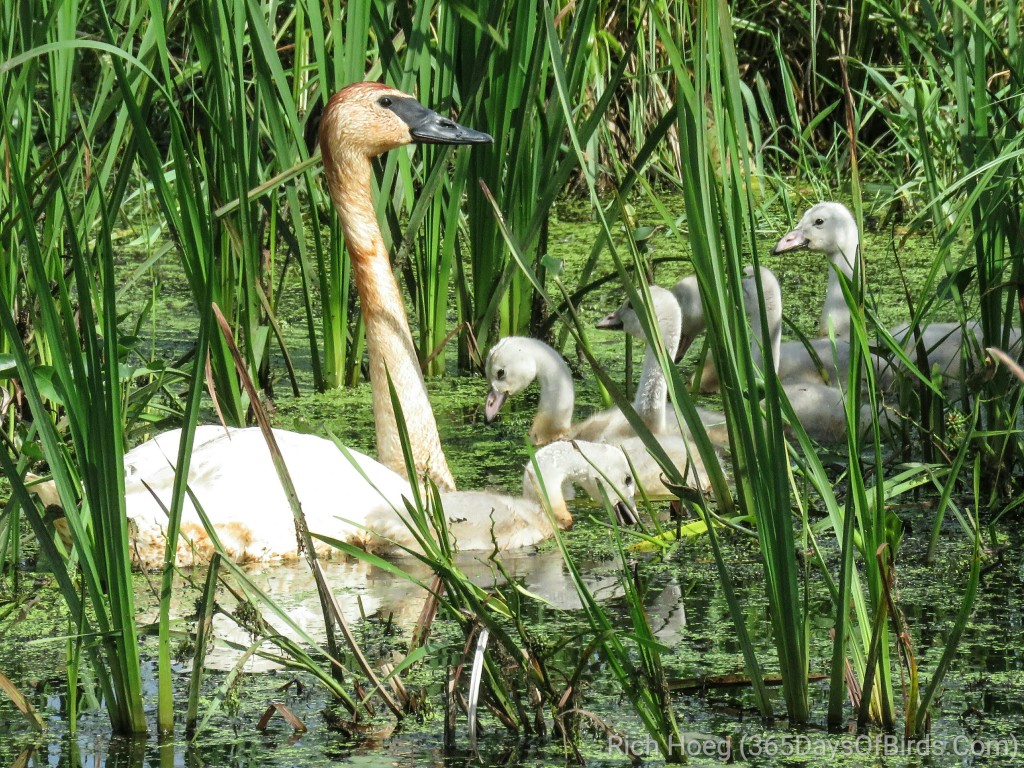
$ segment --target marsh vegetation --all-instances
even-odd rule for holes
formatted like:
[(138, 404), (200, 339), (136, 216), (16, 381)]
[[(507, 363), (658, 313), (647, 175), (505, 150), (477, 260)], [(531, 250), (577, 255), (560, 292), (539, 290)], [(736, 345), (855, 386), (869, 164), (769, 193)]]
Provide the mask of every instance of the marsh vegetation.
[[(0, 464), (3, 468), (0, 558), (0, 760), (38, 766), (49, 743), (64, 764), (169, 762), (307, 764), (354, 755), (458, 762), (478, 751), (493, 764), (628, 761), (608, 745), (629, 738), (652, 760), (686, 761), (685, 738), (813, 738), (840, 748), (857, 735), (993, 745), (1020, 726), (1020, 605), (1021, 381), (987, 349), (1019, 357), (1024, 256), (1024, 47), (1017, 3), (866, 3), (840, 6), (658, 2), (635, 7), (588, 0), (557, 8), (541, 3), (148, 4), (125, 0), (110, 4), (6, 4), (0, 12), (0, 254)], [(573, 506), (576, 523), (533, 552), (453, 553), (437, 488), (412, 483), (404, 516), (418, 554), (384, 559), (324, 536), (306, 565), (244, 567), (221, 551), (205, 569), (177, 570), (172, 545), (155, 572), (134, 572), (125, 497), (124, 453), (156, 434), (181, 427), (178, 468), (190, 460), (196, 424), (262, 425), (318, 434), (374, 455), (365, 307), (313, 143), (319, 107), (344, 84), (380, 79), (495, 139), (470, 150), (427, 144), (383, 154), (373, 167), (372, 194), (454, 478), (461, 488), (520, 488), (537, 394), (532, 390), (484, 425), (484, 358), (502, 337), (542, 337), (570, 362), (578, 416), (615, 406), (658, 463), (679, 504), (638, 493), (639, 526), (620, 526), (607, 499)], [(826, 446), (801, 425), (786, 387), (759, 358), (770, 337), (761, 281), (744, 266), (769, 266), (780, 278), (788, 341), (815, 338), (829, 267), (821, 253), (770, 251), (817, 200), (843, 200), (856, 220), (862, 261), (836, 289), (850, 318), (837, 440)], [(684, 431), (711, 475), (708, 492), (692, 489), (632, 399), (643, 348), (664, 381), (667, 422)], [(662, 341), (648, 285), (670, 286), (694, 274), (707, 330), (678, 365)], [(928, 364), (927, 327), (948, 321), (964, 347), (948, 376)], [(647, 344), (591, 328), (627, 298)], [(722, 386), (714, 398), (696, 395), (688, 376), (712, 360)], [(167, 507), (170, 539), (191, 497), (180, 471)], [(129, 746), (82, 750), (79, 733), (124, 735)], [(409, 468), (416, 463), (397, 396), (399, 434)], [(707, 428), (698, 406), (722, 414), (725, 436)], [(34, 495), (39, 475), (53, 493)]]

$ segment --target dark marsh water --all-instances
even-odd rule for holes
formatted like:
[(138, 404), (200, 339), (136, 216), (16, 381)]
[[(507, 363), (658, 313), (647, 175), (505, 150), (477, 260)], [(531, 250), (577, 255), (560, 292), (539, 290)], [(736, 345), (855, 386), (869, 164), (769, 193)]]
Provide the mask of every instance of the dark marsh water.
[[(407, 686), (423, 693), (422, 712), (397, 726), (383, 716), (359, 739), (331, 728), (335, 708), (311, 676), (255, 663), (246, 666), (207, 729), (190, 746), (179, 729), (171, 741), (112, 739), (102, 707), (88, 696), (88, 679), (83, 679), (77, 733), (71, 733), (64, 659), (68, 626), (48, 588), (44, 566), (26, 563), (17, 599), (29, 600), (30, 612), (0, 636), (0, 670), (13, 679), (47, 721), (47, 733), (35, 735), (6, 698), (0, 695), (0, 766), (312, 766), (330, 763), (357, 766), (564, 766), (568, 758), (557, 740), (518, 740), (486, 716), (479, 755), (469, 752), (465, 718), (460, 719), (456, 751), (445, 754), (442, 737), (442, 686), (450, 653), (439, 651), (406, 677)], [(674, 710), (695, 764), (898, 766), (1017, 766), (1024, 762), (1015, 749), (1018, 733), (1024, 740), (1024, 572), (1019, 519), (1007, 516), (998, 524), (999, 549), (988, 558), (974, 614), (934, 710), (930, 741), (912, 746), (881, 732), (830, 734), (819, 728), (790, 729), (782, 718), (766, 723), (756, 716), (750, 694), (742, 688), (676, 694)], [(639, 569), (646, 586), (646, 605), (666, 651), (664, 661), (670, 679), (742, 673), (742, 659), (706, 540), (686, 541), (664, 555), (639, 557)], [(923, 562), (934, 511), (926, 498), (908, 500), (898, 511), (907, 528), (897, 564), (899, 606), (906, 617), (924, 683), (937, 662), (966, 585), (970, 544), (948, 515), (935, 563)], [(483, 425), (484, 381), (471, 376), (431, 382), (455, 473), (463, 487), (518, 489), (525, 454), (522, 440), (535, 406), (535, 392), (510, 405), (497, 424)], [(419, 609), (418, 594), (408, 583), (376, 569), (352, 563), (331, 563), (328, 575), (366, 651), (379, 660), (402, 648)], [(558, 553), (550, 547), (505, 557), (506, 565), (525, 588), (545, 600), (526, 603), (526, 620), (540, 641), (552, 645), (583, 631), (574, 591)], [(369, 390), (365, 385), (355, 390), (278, 401), (276, 421), (280, 427), (322, 433), (329, 429), (356, 448), (372, 451), (373, 429), (368, 417)], [(570, 548), (608, 611), (628, 621), (607, 536), (578, 509), (580, 524), (569, 535)], [(725, 536), (727, 557), (762, 658), (770, 672), (773, 651), (755, 544), (739, 535)], [(649, 764), (660, 763), (628, 701), (620, 697), (599, 658), (588, 662), (584, 706), (632, 738), (631, 748)], [(800, 254), (773, 263), (786, 292), (786, 309), (805, 332), (813, 330), (825, 277), (817, 256)], [(314, 635), (321, 617), (303, 566), (274, 566), (253, 571)], [(810, 570), (808, 599), (811, 606), (811, 673), (828, 673), (830, 606), (819, 576)], [(584, 223), (569, 220), (552, 229), (552, 252), (567, 259), (568, 275), (592, 235)], [(589, 766), (626, 766), (630, 762), (602, 733), (588, 732), (580, 741)], [(202, 711), (220, 690), (239, 653), (219, 646), (210, 655)], [(191, 338), (186, 303), (159, 310), (182, 321), (166, 327), (158, 348), (177, 353)], [(262, 734), (254, 727), (270, 701), (283, 701), (310, 729), (298, 735), (279, 717)], [(142, 638), (148, 714), (155, 718), (155, 638)], [(888, 285), (890, 265), (883, 259), (885, 235), (875, 235), (867, 253), (877, 286)], [(613, 373), (622, 373), (621, 342), (603, 335), (594, 341)], [(620, 301), (615, 288), (596, 293), (582, 309), (596, 318)], [(455, 623), (439, 618), (433, 633), (438, 647), (462, 647)], [(812, 685), (812, 723), (825, 722), (827, 684)], [(152, 621), (151, 585), (138, 577), (140, 622)], [(226, 622), (217, 624), (218, 639), (246, 645), (248, 640)], [(196, 588), (181, 584), (177, 615), (189, 615)], [(467, 562), (481, 585), (495, 582), (491, 567)], [(190, 666), (184, 661), (175, 668), (183, 708)], [(659, 283), (670, 284), (686, 265), (659, 267)], [(899, 305), (885, 303), (880, 311), (886, 323), (899, 320)], [(673, 255), (671, 242), (658, 242), (658, 255)], [(593, 393), (579, 397), (584, 408), (598, 405)], [(552, 660), (569, 669), (571, 654), (563, 653)], [(773, 692), (776, 712), (785, 711), (780, 691)], [(0, 609), (14, 596), (0, 591)], [(921, 243), (921, 261), (928, 259), (928, 243)]]

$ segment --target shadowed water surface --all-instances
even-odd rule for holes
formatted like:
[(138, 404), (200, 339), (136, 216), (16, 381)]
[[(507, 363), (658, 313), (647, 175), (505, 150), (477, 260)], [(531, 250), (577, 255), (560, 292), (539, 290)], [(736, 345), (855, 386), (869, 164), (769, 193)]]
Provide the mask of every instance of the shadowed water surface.
[[(463, 640), (455, 622), (442, 616), (435, 622), (427, 660), (404, 676), (407, 687), (422, 692), (424, 707), (397, 727), (382, 715), (368, 725), (371, 734), (355, 738), (332, 728), (334, 707), (313, 677), (258, 657), (244, 664), (233, 688), (223, 691), (225, 679), (252, 638), (224, 616), (217, 617), (200, 714), (220, 695), (222, 708), (193, 746), (185, 743), (180, 713), (176, 738), (168, 743), (110, 738), (108, 721), (99, 703), (82, 696), (77, 734), (71, 734), (64, 663), (68, 626), (42, 570), (24, 570), (21, 597), (30, 601), (27, 620), (11, 624), (0, 640), (0, 669), (15, 681), (48, 723), (46, 734), (34, 735), (7, 699), (0, 696), (0, 766), (312, 766), (330, 763), (356, 766), (429, 765), (539, 766), (567, 764), (558, 740), (518, 740), (486, 715), (479, 757), (468, 753), (465, 717), (460, 718), (456, 752), (445, 753), (442, 740), (443, 682)], [(994, 556), (980, 586), (978, 605), (933, 714), (932, 741), (912, 748), (879, 732), (828, 734), (817, 728), (788, 729), (783, 719), (767, 723), (756, 717), (750, 692), (741, 688), (676, 693), (675, 710), (695, 765), (719, 765), (727, 758), (744, 765), (1017, 766), (1016, 737), (1024, 732), (1024, 567), (1015, 521), (1004, 518), (1000, 528), (1012, 530), (1001, 556)], [(740, 651), (706, 540), (684, 542), (663, 557), (635, 557), (653, 627), (665, 649), (664, 664), (672, 680), (743, 672)], [(454, 472), (463, 488), (497, 487), (517, 493), (526, 456), (523, 437), (536, 406), (535, 391), (508, 404), (497, 424), (481, 423), (486, 384), (478, 378), (453, 378), (429, 383)], [(923, 565), (932, 510), (916, 505), (899, 513), (910, 525), (898, 563), (898, 604), (905, 614), (925, 683), (939, 658), (966, 584), (970, 547), (961, 530), (948, 524), (935, 565)], [(422, 603), (422, 591), (407, 580), (362, 563), (336, 561), (324, 567), (347, 619), (374, 662), (402, 655)], [(552, 667), (564, 673), (572, 669), (585, 624), (576, 592), (558, 552), (549, 545), (537, 551), (504, 554), (501, 560), (524, 594), (523, 618), (539, 642), (551, 649)], [(372, 453), (373, 432), (368, 387), (278, 402), (277, 425), (318, 434), (333, 433), (352, 446)], [(566, 536), (588, 586), (623, 627), (629, 626), (618, 570), (605, 530), (587, 519), (588, 509), (577, 508), (578, 526)], [(725, 534), (726, 556), (760, 654), (771, 673), (774, 658), (756, 544), (740, 535)], [(582, 705), (628, 736), (634, 753), (657, 765), (656, 751), (601, 660), (586, 659)], [(293, 619), (318, 640), (322, 635), (319, 604), (303, 564), (250, 568), (253, 579), (287, 607)], [(816, 255), (797, 254), (770, 262), (786, 288), (786, 309), (804, 331), (813, 330), (825, 274)], [(819, 576), (809, 571), (812, 673), (827, 673), (831, 608)], [(552, 254), (567, 257), (569, 273), (594, 237), (579, 221), (552, 229)], [(580, 746), (590, 766), (628, 766), (629, 760), (600, 732), (583, 732)], [(298, 735), (279, 717), (262, 734), (254, 727), (271, 700), (284, 702), (310, 729)], [(868, 242), (868, 269), (878, 285), (894, 283), (881, 235)], [(155, 638), (141, 639), (148, 717), (155, 720)], [(486, 559), (464, 558), (460, 564), (482, 587), (511, 588)], [(621, 301), (620, 289), (610, 285), (587, 298), (580, 312), (595, 319)], [(176, 590), (175, 613), (187, 630), (203, 574)], [(595, 335), (595, 347), (615, 377), (623, 373), (621, 340)], [(136, 580), (141, 623), (153, 622), (152, 584), (143, 575)], [(158, 348), (176, 354), (195, 338), (192, 329), (168, 329)], [(811, 687), (812, 723), (825, 722), (827, 685), (819, 682)], [(176, 701), (184, 704), (191, 663), (176, 664)], [(598, 406), (589, 374), (579, 386), (581, 410)], [(684, 263), (659, 267), (658, 281), (666, 285), (686, 270)], [(186, 301), (159, 309), (190, 323)], [(430, 574), (410, 558), (401, 567), (424, 581)], [(897, 305), (880, 312), (886, 324), (901, 319)], [(225, 613), (237, 606), (222, 588), (218, 598)], [(301, 333), (290, 337), (301, 368)], [(780, 692), (772, 693), (776, 712), (785, 711)]]
[[(0, 763), (32, 766), (315, 765), (329, 762), (357, 766), (426, 765), (564, 765), (565, 758), (557, 741), (517, 741), (494, 720), (485, 716), (479, 763), (468, 754), (464, 718), (459, 721), (458, 752), (445, 755), (441, 735), (445, 663), (462, 639), (456, 625), (440, 616), (433, 629), (434, 654), (404, 678), (407, 686), (423, 693), (425, 706), (397, 728), (383, 715), (370, 726), (380, 736), (356, 739), (331, 729), (332, 708), (325, 692), (310, 677), (259, 659), (248, 662), (222, 709), (194, 745), (187, 746), (180, 731), (172, 744), (110, 738), (103, 710), (83, 700), (78, 735), (69, 733), (62, 617), (34, 610), (30, 619), (14, 626), (0, 642), (0, 668), (15, 680), (48, 722), (48, 733), (33, 736), (8, 701), (0, 699)], [(1024, 724), (1024, 568), (1016, 535), (984, 576), (977, 608), (934, 714), (931, 742), (913, 748), (879, 732), (830, 734), (816, 728), (788, 729), (782, 720), (767, 724), (755, 716), (749, 692), (742, 688), (676, 694), (675, 711), (691, 750), (704, 756), (696, 764), (720, 764), (726, 751), (741, 765), (1016, 766), (1015, 739)], [(653, 627), (666, 648), (665, 665), (671, 679), (742, 672), (742, 660), (705, 540), (683, 542), (666, 557), (640, 558), (639, 568)], [(950, 529), (934, 566), (923, 565), (925, 541), (911, 534), (906, 537), (898, 566), (898, 601), (905, 613), (925, 682), (936, 663), (962, 594), (971, 550), (960, 533)], [(402, 651), (422, 603), (421, 591), (409, 582), (363, 563), (328, 562), (326, 575), (367, 653), (378, 661)], [(557, 550), (505, 553), (501, 562), (530, 598), (523, 603), (523, 617), (541, 643), (551, 644), (573, 636), (582, 626), (576, 593)], [(615, 564), (596, 525), (585, 521), (568, 536), (590, 588), (625, 628), (628, 619)], [(295, 620), (319, 640), (322, 623), (314, 588), (303, 564), (250, 568), (255, 583), (279, 598)], [(582, 704), (633, 739), (630, 747), (657, 765), (656, 751), (596, 656), (586, 667), (587, 686)], [(754, 543), (737, 536), (726, 539), (730, 565), (762, 658), (773, 658)], [(217, 644), (210, 650), (202, 711), (219, 689), (241, 651), (252, 640), (228, 620), (216, 623)], [(812, 672), (825, 672), (830, 650), (828, 601), (812, 575)], [(584, 732), (581, 741), (590, 766), (629, 764), (604, 735)], [(271, 701), (283, 701), (310, 729), (298, 735), (279, 717), (261, 734), (254, 725)], [(486, 558), (463, 556), (459, 563), (478, 585), (509, 589)], [(146, 701), (155, 703), (155, 638), (143, 638)], [(176, 592), (175, 614), (187, 616), (203, 577), (197, 572), (195, 587), (183, 583)], [(822, 683), (811, 686), (813, 722), (824, 722), (828, 688)], [(190, 663), (176, 665), (178, 701), (184, 702)], [(926, 531), (927, 513), (920, 508), (903, 511), (917, 530)], [(426, 568), (410, 559), (398, 562), (416, 578), (427, 579)], [(143, 603), (151, 588), (140, 576), (137, 591)], [(235, 605), (221, 590), (221, 608), (230, 613)], [(568, 663), (570, 653), (552, 655), (550, 664)], [(152, 620), (152, 608), (142, 607), (140, 622)], [(773, 692), (777, 712), (784, 710), (780, 693)]]

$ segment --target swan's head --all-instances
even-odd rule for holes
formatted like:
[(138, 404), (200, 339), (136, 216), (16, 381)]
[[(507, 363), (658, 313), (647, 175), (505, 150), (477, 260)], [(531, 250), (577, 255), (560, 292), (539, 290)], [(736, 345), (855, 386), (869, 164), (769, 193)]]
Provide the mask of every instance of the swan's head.
[[(603, 499), (602, 489), (614, 506), (619, 520), (623, 522), (634, 522), (637, 518), (634, 502), (635, 481), (627, 459), (621, 448), (613, 445), (580, 441), (558, 441), (539, 449), (534, 456), (546, 491), (555, 508), (556, 515), (560, 514), (559, 525), (564, 529), (572, 526), (572, 519), (564, 505), (564, 500), (575, 498), (575, 488), (579, 487), (591, 498), (599, 501)], [(526, 465), (524, 480), (524, 494), (539, 500), (540, 487), (532, 463)], [(563, 501), (559, 506), (554, 504), (556, 495)]]
[(853, 253), (845, 253), (851, 246), (856, 247), (858, 237), (856, 223), (852, 215), (845, 205), (835, 202), (822, 202), (813, 206), (805, 213), (796, 227), (780, 239), (773, 250), (774, 255), (802, 249), (828, 254), (844, 252), (848, 261), (853, 258)]
[(324, 111), (319, 130), (319, 137), (322, 153), (326, 162), (345, 152), (371, 157), (410, 143), (460, 144), (492, 143), (493, 139), (488, 134), (465, 127), (429, 109), (407, 94), (384, 84), (373, 82), (362, 82), (347, 86), (331, 97)]
[(506, 337), (493, 346), (488, 355), (485, 366), (485, 372), (491, 387), (485, 406), (485, 418), (488, 423), (494, 420), (508, 397), (518, 394), (531, 384), (537, 376), (537, 367), (536, 360), (519, 337)]
[(679, 306), (681, 314), (681, 332), (680, 341), (674, 359), (675, 363), (680, 361), (697, 335), (705, 330), (706, 324), (696, 276), (691, 275), (678, 281), (671, 290)]
[[(662, 333), (667, 335), (668, 331), (681, 328), (681, 312), (679, 303), (671, 291), (656, 285), (651, 285), (649, 288), (655, 320)], [(637, 311), (632, 305), (631, 300), (627, 299), (620, 307), (597, 323), (596, 328), (603, 330), (622, 330), (642, 340), (646, 337)]]
[(634, 503), (634, 497), (636, 486), (632, 471), (622, 449), (615, 445), (574, 441), (572, 444), (583, 459), (583, 470), (576, 480), (580, 487), (591, 499), (602, 500), (602, 486), (613, 505), (620, 523), (629, 524), (635, 523), (638, 519)]

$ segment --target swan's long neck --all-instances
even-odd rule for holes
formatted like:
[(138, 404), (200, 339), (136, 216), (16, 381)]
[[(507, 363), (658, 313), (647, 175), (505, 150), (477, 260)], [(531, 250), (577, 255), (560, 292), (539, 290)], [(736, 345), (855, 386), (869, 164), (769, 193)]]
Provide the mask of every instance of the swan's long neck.
[[(649, 340), (644, 357), (641, 376), (634, 398), (633, 407), (654, 434), (665, 431), (665, 415), (668, 388), (667, 381), (654, 345)], [(676, 310), (658, 318), (661, 334), (666, 350), (677, 350), (681, 334), (680, 315)]]
[[(544, 449), (543, 459), (537, 458), (544, 484), (544, 489), (555, 521), (560, 529), (564, 530), (572, 527), (573, 519), (568, 509), (564, 488), (585, 473), (589, 465), (570, 443), (554, 443)], [(543, 510), (542, 494), (540, 484), (532, 462), (525, 468), (523, 479), (523, 498), (529, 502), (537, 504), (539, 509)]]
[(443, 452), (408, 323), (404, 303), (391, 267), (372, 202), (372, 170), (369, 158), (356, 153), (346, 153), (343, 147), (335, 147), (332, 159), (325, 158), (325, 169), (333, 202), (340, 218), (353, 268), (353, 276), (359, 293), (366, 333), (379, 461), (404, 476), (406, 472), (396, 420), (389, 393), (388, 374), (393, 382), (407, 427), (417, 474), (429, 476), (441, 489), (454, 490), (455, 485)]
[[(761, 277), (764, 310), (772, 356), (773, 366), (777, 368), (781, 352), (782, 310), (780, 285), (768, 270), (762, 270)], [(766, 374), (762, 347), (763, 341), (763, 329), (759, 304), (755, 285), (752, 276), (746, 279), (751, 281), (750, 290), (745, 292), (746, 309), (751, 327), (751, 355), (758, 367)]]
[(531, 346), (536, 366), (537, 378), (540, 388), (538, 407), (531, 430), (531, 437), (537, 445), (537, 438), (543, 444), (564, 438), (570, 430), (574, 406), (574, 388), (570, 371), (561, 355), (545, 343), (539, 342)]
[(682, 323), (681, 331), (684, 336), (694, 337), (706, 329), (706, 322), (698, 285), (696, 278), (687, 278), (678, 282), (673, 290), (682, 311), (681, 317)]
[[(571, 527), (573, 523), (573, 519), (569, 511), (562, 487), (564, 478), (557, 477), (554, 473), (544, 472), (545, 491), (555, 521), (559, 528), (565, 530)], [(538, 510), (543, 511), (544, 507), (539, 484), (531, 465), (524, 474), (523, 491), (523, 499), (538, 506)]]
[(860, 260), (859, 243), (856, 227), (848, 228), (838, 240), (836, 250), (828, 255), (830, 263), (825, 302), (820, 323), (820, 333), (827, 334), (831, 322), (838, 336), (849, 336), (850, 312), (842, 291), (839, 275), (841, 272), (849, 281), (853, 279), (855, 263)]

